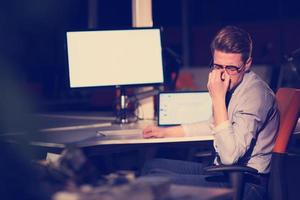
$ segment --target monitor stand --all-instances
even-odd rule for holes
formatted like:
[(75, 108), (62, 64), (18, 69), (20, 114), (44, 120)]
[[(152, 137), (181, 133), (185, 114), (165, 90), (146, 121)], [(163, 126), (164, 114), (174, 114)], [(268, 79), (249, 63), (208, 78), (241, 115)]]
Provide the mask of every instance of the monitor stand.
[[(117, 105), (116, 119), (114, 123), (117, 124), (128, 124), (138, 122), (136, 121), (140, 118), (133, 112), (135, 112), (134, 110), (137, 109), (135, 104), (141, 100), (150, 97), (157, 95), (161, 90), (161, 88), (155, 88), (133, 95), (135, 96), (128, 97), (126, 94), (125, 87), (123, 86), (116, 86), (117, 90), (121, 91), (120, 92), (119, 95), (119, 99)], [(129, 104), (133, 103), (133, 111)]]
[(128, 102), (127, 98), (128, 98), (125, 91), (125, 88), (121, 86), (116, 86), (116, 88), (120, 90), (120, 94), (118, 104), (119, 108), (115, 108), (117, 109), (116, 119), (114, 123), (117, 124), (126, 124), (131, 123), (132, 120), (129, 119), (128, 112)]

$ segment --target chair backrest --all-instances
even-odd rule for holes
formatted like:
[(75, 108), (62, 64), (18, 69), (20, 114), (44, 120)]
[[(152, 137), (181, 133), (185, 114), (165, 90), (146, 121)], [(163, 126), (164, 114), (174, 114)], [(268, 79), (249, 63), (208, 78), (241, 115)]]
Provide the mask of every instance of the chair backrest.
[(279, 88), (276, 94), (276, 99), (278, 104), (280, 115), (280, 125), (276, 141), (273, 150), (272, 158), (271, 163), (271, 169), (268, 187), (268, 199), (275, 200), (288, 200), (287, 187), (285, 163), (285, 154), (290, 137), (298, 120), (298, 116), (300, 108), (300, 89), (288, 88)]
[(298, 114), (300, 110), (300, 89), (290, 88), (279, 88), (279, 89), (276, 94), (276, 99), (277, 101), (280, 114), (280, 125), (279, 130), (274, 148), (273, 147), (273, 152), (278, 153), (285, 153), (290, 136), (292, 133), (298, 120)]

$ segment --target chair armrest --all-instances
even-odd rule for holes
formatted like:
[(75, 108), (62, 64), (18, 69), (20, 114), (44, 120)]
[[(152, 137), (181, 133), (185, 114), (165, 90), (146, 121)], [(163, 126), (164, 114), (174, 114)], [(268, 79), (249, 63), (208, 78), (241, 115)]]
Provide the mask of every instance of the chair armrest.
[(255, 169), (247, 166), (233, 165), (218, 165), (214, 166), (205, 167), (203, 171), (207, 173), (222, 172), (226, 172), (229, 176), (230, 183), (233, 190), (233, 200), (239, 200), (243, 199), (244, 183), (244, 176), (248, 173), (252, 174), (256, 174), (259, 172)]
[(210, 172), (244, 172), (249, 173), (256, 174), (259, 172), (255, 169), (247, 166), (233, 165), (215, 165), (213, 166), (209, 166), (204, 168), (204, 171), (209, 173)]

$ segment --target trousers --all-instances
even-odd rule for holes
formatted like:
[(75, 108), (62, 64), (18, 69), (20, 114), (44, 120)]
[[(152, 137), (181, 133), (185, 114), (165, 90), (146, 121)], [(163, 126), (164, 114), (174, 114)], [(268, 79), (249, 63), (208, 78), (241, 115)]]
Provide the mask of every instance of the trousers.
[[(228, 180), (222, 173), (218, 174), (209, 175), (204, 173), (204, 168), (205, 166), (201, 163), (186, 161), (166, 159), (153, 159), (146, 162), (143, 167), (141, 173), (142, 176), (156, 176), (167, 177), (171, 183), (183, 185), (189, 185), (205, 187), (212, 187), (229, 188), (230, 184)], [(244, 190), (244, 196), (243, 200), (261, 200), (266, 199), (267, 187), (267, 182), (264, 176), (261, 182), (259, 175), (258, 176), (256, 182), (246, 182)]]

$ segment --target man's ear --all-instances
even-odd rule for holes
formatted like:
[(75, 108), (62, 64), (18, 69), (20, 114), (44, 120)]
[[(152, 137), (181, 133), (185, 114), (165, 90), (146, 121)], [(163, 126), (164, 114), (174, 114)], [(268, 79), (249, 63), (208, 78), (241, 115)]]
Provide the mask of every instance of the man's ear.
[(250, 68), (252, 64), (252, 57), (249, 57), (246, 62), (245, 67), (245, 71), (249, 71)]

